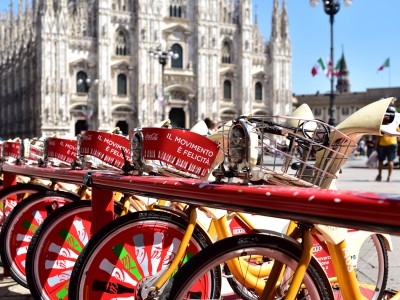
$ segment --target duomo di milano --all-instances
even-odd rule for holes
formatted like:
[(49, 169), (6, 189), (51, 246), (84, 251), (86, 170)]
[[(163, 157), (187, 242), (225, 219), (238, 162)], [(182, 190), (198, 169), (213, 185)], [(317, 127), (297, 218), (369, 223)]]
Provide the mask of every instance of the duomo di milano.
[[(189, 128), (198, 121), (208, 117), (216, 121), (224, 121), (241, 114), (283, 114), (291, 111), (292, 100), (291, 81), (291, 45), (289, 35), (286, 1), (272, 0), (273, 10), (272, 16), (261, 16), (271, 18), (271, 33), (268, 41), (260, 34), (257, 23), (257, 13), (253, 11), (252, 0), (10, 0), (10, 8), (0, 14), (0, 134), (3, 138), (18, 137), (22, 138), (58, 134), (74, 135), (86, 129), (106, 131), (119, 126), (124, 133), (136, 127), (149, 126), (169, 116), (175, 126)], [(175, 53), (175, 58), (168, 59), (164, 67), (161, 60), (151, 56), (150, 52), (158, 49), (164, 54), (171, 50)]]

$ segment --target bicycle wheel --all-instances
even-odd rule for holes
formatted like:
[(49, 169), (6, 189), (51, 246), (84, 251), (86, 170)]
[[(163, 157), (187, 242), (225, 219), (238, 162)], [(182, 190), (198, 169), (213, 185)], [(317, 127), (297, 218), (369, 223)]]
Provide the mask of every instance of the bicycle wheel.
[[(378, 234), (373, 234), (366, 239), (361, 246), (358, 255), (357, 263), (355, 267), (360, 290), (365, 299), (374, 300), (382, 299), (384, 291), (385, 291), (388, 277), (388, 272), (389, 266), (387, 248), (383, 236)], [(340, 292), (340, 286), (336, 289), (334, 289), (336, 299), (339, 300), (344, 298)]]
[(12, 209), (23, 199), (30, 195), (35, 193), (44, 191), (50, 189), (46, 186), (37, 184), (26, 183), (26, 184), (19, 183), (14, 185), (4, 188), (0, 191), (0, 229), (6, 218)]
[[(91, 204), (91, 200), (82, 200), (66, 204), (57, 210), (44, 220), (33, 236), (28, 249), (26, 260), (26, 276), (28, 285), (32, 295), (37, 299), (68, 299), (68, 286), (72, 268), (75, 263), (78, 256), (91, 237), (92, 211)], [(116, 216), (120, 214), (121, 208), (115, 205), (114, 209)]]
[[(69, 286), (69, 299), (115, 299), (125, 297), (131, 297), (128, 299), (145, 299), (142, 293), (145, 292), (145, 285), (171, 263), (181, 242), (187, 227), (187, 222), (181, 218), (171, 214), (159, 211), (146, 211), (133, 213), (121, 217), (108, 224), (92, 237), (78, 258), (73, 269)], [(207, 246), (209, 237), (200, 228), (196, 227), (185, 251), (182, 263), (186, 263), (191, 257)], [(218, 285), (218, 281), (213, 284)]]
[[(266, 263), (280, 262), (286, 266), (285, 274), (291, 274), (290, 270), (295, 270), (301, 255), (301, 249), (300, 245), (291, 240), (281, 236), (258, 234), (251, 234), (247, 235), (240, 235), (228, 238), (217, 242), (209, 246), (194, 257), (178, 271), (170, 281), (159, 300), (180, 299), (221, 299), (211, 296), (208, 282), (213, 275), (210, 272), (214, 267), (229, 261), (240, 259), (242, 262), (246, 258), (244, 265), (245, 269), (241, 270), (241, 279), (245, 281), (250, 269), (254, 272), (258, 266), (265, 267)], [(333, 299), (333, 295), (327, 277), (317, 261), (313, 258), (307, 270), (302, 287), (299, 291), (296, 299)], [(290, 280), (290, 276), (284, 276), (286, 280), (282, 280), (275, 290), (276, 295), (274, 299), (283, 299), (285, 295), (285, 288)], [(228, 282), (223, 282), (222, 297), (229, 297), (229, 299), (241, 299), (241, 296), (237, 296), (230, 288)], [(246, 280), (247, 291), (255, 291)], [(259, 277), (257, 284), (265, 278)], [(254, 299), (258, 299), (258, 296), (253, 292)]]
[(50, 190), (34, 194), (19, 203), (11, 212), (5, 221), (0, 236), (0, 254), (4, 267), (9, 273), (14, 280), (25, 287), (27, 287), (25, 272), (25, 264), (28, 247), (34, 233), (46, 217), (59, 207), (71, 202), (80, 200), (77, 195), (66, 192)]

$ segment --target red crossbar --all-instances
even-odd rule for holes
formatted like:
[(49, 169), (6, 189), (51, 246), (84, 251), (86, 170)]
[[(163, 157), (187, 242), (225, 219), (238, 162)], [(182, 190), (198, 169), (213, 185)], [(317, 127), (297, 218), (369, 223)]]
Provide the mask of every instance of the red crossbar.
[(113, 173), (95, 173), (92, 177), (92, 186), (101, 189), (118, 190), (122, 192), (134, 193), (200, 205), (224, 209), (229, 209), (294, 220), (338, 226), (364, 230), (370, 230), (395, 234), (400, 234), (400, 195), (379, 194), (370, 192), (342, 191), (336, 191), (320, 189), (265, 185), (254, 186), (231, 184), (211, 183), (206, 181), (168, 177), (142, 176), (125, 176)]

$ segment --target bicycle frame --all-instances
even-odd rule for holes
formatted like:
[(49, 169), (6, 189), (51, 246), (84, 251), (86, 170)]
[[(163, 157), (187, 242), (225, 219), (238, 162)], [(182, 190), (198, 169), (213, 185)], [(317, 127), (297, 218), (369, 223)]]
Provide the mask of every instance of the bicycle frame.
[[(191, 181), (191, 179), (178, 180), (175, 178), (171, 179), (167, 179), (164, 177), (159, 178), (155, 177), (147, 178), (141, 178), (137, 176), (128, 176), (123, 179), (129, 178), (127, 182), (117, 181), (119, 182), (112, 187), (113, 191), (117, 185), (122, 187), (121, 189), (126, 191), (130, 193), (139, 192), (158, 197), (162, 197), (166, 195), (172, 200), (180, 199), (184, 202), (187, 201), (198, 206), (201, 201), (203, 201), (206, 199), (210, 200), (210, 196), (212, 197), (212, 203), (210, 202), (208, 203), (212, 206), (218, 206), (223, 204), (222, 196), (230, 200), (238, 197), (237, 185), (232, 188), (237, 190), (233, 191), (226, 188), (225, 192), (231, 192), (233, 197), (230, 199), (228, 194), (218, 194), (217, 200), (214, 203), (215, 197), (214, 199), (215, 193), (218, 189), (218, 193), (221, 191), (221, 186), (211, 184), (200, 181), (200, 183), (194, 179), (192, 186), (196, 187), (196, 192), (195, 190), (191, 190), (195, 196), (191, 195), (188, 200), (187, 196), (187, 192), (191, 189), (187, 187)], [(256, 195), (255, 201), (257, 205), (251, 207), (248, 211), (256, 213), (261, 211), (268, 215), (268, 214), (281, 217), (283, 216), (291, 219), (293, 215), (293, 219), (301, 220), (303, 218), (298, 215), (298, 209), (299, 205), (293, 202), (293, 208), (289, 208), (278, 205), (278, 201), (287, 200), (286, 205), (289, 201), (291, 196), (293, 199), (293, 193), (304, 193), (303, 196), (304, 200), (308, 201), (304, 207), (309, 208), (308, 204), (310, 203), (310, 193), (314, 193), (318, 194), (318, 192), (312, 191), (313, 192), (308, 191), (306, 192), (295, 189), (295, 190), (285, 187), (286, 191), (279, 191), (276, 187), (264, 188), (264, 186), (262, 190), (263, 196), (259, 195), (259, 197), (257, 200), (257, 194), (254, 189), (248, 189), (248, 187), (240, 187), (240, 193), (247, 192), (246, 194), (247, 196), (251, 194), (252, 196)], [(108, 202), (110, 196), (112, 192), (105, 193), (100, 186), (101, 184), (96, 186), (96, 183), (94, 183), (94, 189), (93, 196), (96, 200), (101, 199), (105, 201), (98, 207), (98, 211), (105, 208), (105, 212), (109, 213), (111, 209)], [(266, 209), (260, 208), (260, 204), (266, 204), (264, 197), (265, 198), (266, 193), (274, 194), (277, 191), (282, 194), (279, 196), (274, 195), (275, 203), (271, 203), (270, 209)], [(328, 220), (327, 222), (332, 224), (333, 223), (342, 225), (344, 223), (336, 221), (331, 219), (338, 218), (338, 211), (336, 211), (336, 214), (330, 214), (330, 218), (326, 216), (322, 217), (317, 213), (315, 213), (314, 217), (317, 221), (316, 223), (322, 220)], [(382, 224), (388, 228), (393, 231), (398, 230), (397, 225), (393, 226), (393, 220), (387, 221), (387, 220)], [(95, 173), (91, 175), (92, 181), (95, 181), (103, 176), (107, 177), (110, 174), (95, 174)], [(349, 199), (353, 196), (357, 199), (357, 195), (348, 195), (339, 193), (337, 197), (340, 197), (341, 201), (343, 201), (342, 196), (345, 198)], [(227, 202), (233, 209), (242, 209), (241, 204), (232, 204), (232, 202)], [(156, 289), (158, 289), (162, 281), (170, 276), (165, 274), (156, 284)], [(214, 186), (210, 189), (204, 189), (211, 194), (207, 195), (201, 194), (205, 191), (199, 191), (204, 188), (204, 184), (207, 188), (207, 186)], [(363, 219), (362, 226), (368, 227), (369, 219)], [(304, 268), (308, 263), (306, 258), (305, 261), (300, 264), (301, 268)], [(353, 219), (346, 219), (347, 224), (353, 224)], [(176, 191), (176, 184), (183, 188), (179, 191)], [(323, 195), (325, 191), (319, 193), (322, 200), (325, 196)], [(382, 198), (386, 200), (390, 200), (390, 197), (386, 197), (382, 196)], [(173, 185), (168, 184), (169, 180), (174, 181)], [(160, 184), (160, 185), (156, 191), (154, 189), (157, 184)], [(332, 201), (330, 197), (337, 194), (329, 194), (329, 200)], [(309, 254), (305, 252), (305, 257), (309, 257)], [(309, 216), (303, 216), (305, 221)], [(305, 234), (304, 240), (308, 240), (308, 238)], [(105, 218), (102, 223), (109, 221)], [(103, 197), (99, 196), (99, 192), (103, 194)], [(300, 196), (298, 198), (296, 194), (296, 201), (298, 201)], [(371, 196), (376, 200), (378, 197)], [(299, 272), (299, 277), (303, 276)], [(247, 198), (241, 198), (242, 201)], [(337, 255), (335, 251), (334, 253), (335, 257)], [(150, 180), (151, 184), (148, 186), (149, 182)], [(307, 241), (307, 249), (309, 243)], [(276, 276), (279, 278), (280, 274)], [(161, 180), (164, 183), (160, 183)], [(134, 185), (137, 188), (133, 188)], [(358, 197), (362, 199), (364, 197)], [(203, 203), (202, 205), (208, 205)], [(187, 234), (190, 234), (189, 230)], [(172, 263), (176, 266), (175, 263), (175, 262)], [(295, 285), (298, 285), (297, 281)], [(170, 268), (173, 270), (175, 268)], [(189, 223), (192, 224), (192, 221)], [(288, 214), (288, 210), (290, 211)], [(109, 180), (110, 178), (106, 179)], [(336, 251), (335, 249), (332, 250)]]

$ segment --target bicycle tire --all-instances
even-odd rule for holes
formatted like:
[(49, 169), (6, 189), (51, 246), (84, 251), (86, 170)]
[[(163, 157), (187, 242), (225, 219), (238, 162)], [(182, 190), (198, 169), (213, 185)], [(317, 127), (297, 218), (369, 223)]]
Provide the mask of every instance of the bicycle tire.
[[(273, 259), (277, 259), (292, 269), (296, 267), (301, 254), (301, 249), (300, 244), (288, 238), (283, 238), (283, 235), (248, 234), (246, 235), (239, 235), (221, 240), (209, 246), (200, 252), (181, 268), (169, 282), (159, 300), (182, 299), (191, 299), (186, 297), (191, 297), (190, 293), (196, 293), (196, 299), (216, 299), (209, 296), (208, 291), (202, 291), (202, 283), (208, 281), (209, 272), (214, 267), (228, 260), (245, 255), (248, 257), (253, 254), (260, 255), (267, 260)], [(301, 289), (301, 294), (297, 299), (302, 299), (304, 293), (309, 292), (307, 299), (333, 299), (333, 294), (327, 277), (318, 262), (313, 258), (310, 263), (303, 282), (307, 289)], [(221, 293), (231, 299), (235, 299), (235, 293), (229, 291), (227, 296), (226, 291)], [(283, 299), (284, 294), (284, 290), (281, 290), (276, 299)], [(229, 287), (228, 282), (225, 287)], [(191, 289), (195, 283), (195, 288)], [(201, 277), (202, 281), (198, 281)]]
[(4, 222), (0, 236), (0, 255), (4, 267), (15, 281), (24, 287), (28, 287), (25, 274), (25, 267), (26, 255), (29, 243), (34, 233), (46, 217), (59, 207), (74, 201), (79, 201), (79, 196), (68, 192), (60, 191), (47, 190), (45, 191), (31, 195), (16, 205)]
[[(132, 296), (137, 299), (136, 294), (140, 292), (140, 286), (162, 270), (171, 262), (181, 241), (183, 235), (187, 227), (187, 221), (172, 214), (160, 211), (146, 211), (142, 212), (135, 212), (119, 218), (108, 224), (92, 237), (81, 253), (76, 262), (71, 275), (68, 294), (71, 299), (109, 299), (117, 297), (119, 293), (125, 293), (123, 297)], [(210, 242), (207, 235), (200, 227), (196, 226), (185, 253), (182, 264), (195, 254), (206, 247)], [(216, 280), (213, 284), (218, 285)]]
[[(356, 274), (359, 284), (360, 293), (369, 300), (377, 300), (382, 299), (387, 284), (389, 263), (388, 260), (388, 252), (384, 237), (379, 234), (373, 234), (367, 238), (360, 247), (360, 251), (357, 255), (358, 258), (355, 267)], [(228, 282), (235, 293), (241, 296), (243, 300), (255, 300), (254, 296), (233, 277), (227, 276)], [(336, 300), (344, 299), (335, 280), (332, 284)], [(229, 268), (225, 264), (223, 265), (225, 275), (230, 274)]]
[[(0, 229), (6, 218), (10, 212), (15, 206), (24, 196), (47, 190), (50, 188), (44, 185), (29, 183), (18, 183), (15, 185), (9, 186), (4, 188), (0, 190)], [(12, 198), (13, 203), (9, 206), (5, 207), (6, 199)]]
[[(33, 236), (28, 249), (26, 260), (26, 276), (29, 289), (35, 299), (57, 300), (62, 299), (68, 299), (68, 287), (70, 275), (72, 271), (71, 265), (75, 263), (78, 256), (91, 237), (92, 209), (92, 200), (82, 200), (69, 203), (58, 209), (44, 220)], [(49, 261), (56, 261), (60, 259), (65, 259), (64, 268), (47, 268), (46, 265)], [(114, 209), (116, 217), (121, 214), (121, 208), (115, 204)]]
[[(362, 244), (359, 251), (357, 263), (355, 269), (360, 291), (365, 298), (369, 300), (381, 300), (385, 291), (388, 278), (389, 262), (386, 244), (383, 236), (379, 234), (372, 234)], [(335, 295), (335, 299), (337, 300), (344, 299), (340, 292), (340, 286), (338, 289), (334, 289)]]

